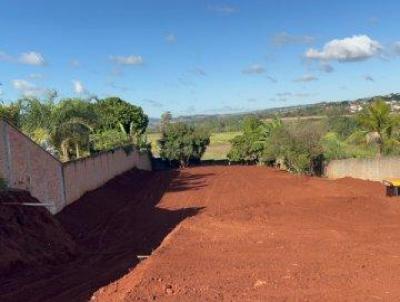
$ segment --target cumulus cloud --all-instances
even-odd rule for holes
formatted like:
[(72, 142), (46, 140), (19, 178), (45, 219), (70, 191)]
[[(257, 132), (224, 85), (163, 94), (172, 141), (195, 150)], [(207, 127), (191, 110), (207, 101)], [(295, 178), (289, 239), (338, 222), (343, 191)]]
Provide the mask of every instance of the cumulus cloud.
[(4, 61), (8, 62), (17, 63), (28, 65), (32, 65), (41, 66), (47, 65), (47, 63), (42, 54), (38, 52), (32, 51), (26, 52), (19, 55), (18, 57), (7, 54), (6, 52), (0, 51), (0, 61)]
[(230, 15), (235, 13), (239, 11), (238, 10), (236, 7), (229, 5), (219, 5), (215, 6), (209, 6), (208, 9), (212, 11), (216, 12), (223, 15)]
[(340, 39), (335, 39), (325, 44), (322, 50), (317, 50), (312, 48), (308, 49), (305, 55), (307, 58), (311, 59), (327, 61), (334, 60), (341, 62), (360, 61), (368, 59), (380, 53), (383, 48), (379, 42), (371, 39), (366, 35), (355, 35), (348, 38)]
[(39, 96), (44, 94), (48, 92), (48, 91), (49, 90), (38, 87), (32, 83), (28, 81), (21, 79), (16, 79), (12, 81), (12, 83), (13, 87), (23, 95), (28, 97)]
[(272, 43), (276, 46), (280, 47), (285, 45), (292, 44), (310, 44), (314, 42), (315, 38), (311, 36), (307, 35), (296, 35), (290, 34), (286, 32), (282, 32), (274, 35), (272, 39)]
[(43, 66), (47, 64), (46, 61), (42, 55), (38, 52), (30, 51), (31, 52), (22, 53), (19, 58), (18, 61), (22, 64), (30, 65)]
[(176, 41), (176, 36), (172, 33), (167, 33), (165, 36), (165, 41), (168, 43), (175, 43)]
[(143, 60), (142, 56), (136, 55), (130, 55), (128, 56), (111, 56), (110, 59), (117, 64), (122, 65), (138, 65), (143, 64), (144, 60)]
[(310, 82), (318, 80), (318, 78), (312, 75), (307, 75), (309, 74), (305, 75), (304, 75), (295, 79), (294, 81), (297, 82)]
[(84, 86), (81, 81), (78, 80), (74, 80), (73, 83), (73, 89), (76, 94), (83, 94), (87, 93), (87, 91), (85, 87)]
[(245, 74), (261, 74), (265, 73), (265, 68), (262, 66), (258, 64), (255, 64), (251, 65), (242, 70), (242, 73)]

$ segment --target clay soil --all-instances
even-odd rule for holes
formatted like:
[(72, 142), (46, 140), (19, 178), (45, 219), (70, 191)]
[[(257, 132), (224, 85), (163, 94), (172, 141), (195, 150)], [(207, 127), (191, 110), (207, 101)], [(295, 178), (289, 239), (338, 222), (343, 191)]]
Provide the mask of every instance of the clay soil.
[[(48, 267), (18, 274), (0, 282), (0, 301), (178, 301), (400, 301), (400, 199), (385, 197), (383, 186), (379, 183), (351, 179), (333, 180), (293, 175), (263, 167), (214, 166), (192, 168), (179, 171), (145, 172), (133, 171), (119, 177), (100, 189), (90, 193), (60, 213), (57, 218), (79, 247), (79, 252), (74, 261), (57, 266), (51, 272)], [(136, 255), (150, 256), (141, 261)]]

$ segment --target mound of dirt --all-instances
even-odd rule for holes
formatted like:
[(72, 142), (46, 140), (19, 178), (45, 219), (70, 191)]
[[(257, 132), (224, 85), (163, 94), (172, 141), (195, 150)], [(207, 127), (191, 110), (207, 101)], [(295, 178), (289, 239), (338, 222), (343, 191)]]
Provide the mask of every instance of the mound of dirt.
[(28, 192), (18, 191), (0, 192), (0, 276), (4, 277), (12, 275), (26, 268), (33, 268), (39, 266), (47, 266), (64, 262), (73, 258), (77, 250), (74, 242), (69, 235), (55, 218), (43, 207), (23, 206), (18, 204), (25, 203), (39, 203)]

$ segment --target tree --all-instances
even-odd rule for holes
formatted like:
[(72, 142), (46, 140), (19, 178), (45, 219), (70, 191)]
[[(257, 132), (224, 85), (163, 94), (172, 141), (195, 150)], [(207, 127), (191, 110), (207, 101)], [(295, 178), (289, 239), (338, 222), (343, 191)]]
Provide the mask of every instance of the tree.
[(18, 127), (20, 126), (20, 107), (19, 103), (12, 103), (8, 105), (4, 104), (0, 102), (0, 118), (2, 118), (10, 122), (14, 125)]
[(167, 127), (171, 121), (172, 119), (172, 114), (168, 111), (166, 112), (165, 112), (161, 115), (160, 128), (160, 132), (164, 132)]
[(95, 109), (99, 117), (100, 123), (99, 127), (103, 130), (110, 129), (124, 129), (124, 132), (128, 134), (132, 137), (137, 137), (145, 132), (149, 121), (148, 116), (144, 113), (142, 108), (131, 104), (117, 97), (109, 97), (111, 98), (99, 99), (95, 104)]
[(366, 131), (373, 139), (378, 146), (378, 156), (381, 156), (383, 154), (385, 143), (391, 139), (394, 128), (399, 124), (399, 120), (395, 117), (390, 114), (390, 106), (381, 98), (377, 98), (362, 111), (358, 116), (358, 122), (362, 129)]
[(162, 138), (158, 141), (160, 148), (160, 156), (165, 159), (167, 159), (171, 162), (174, 161), (178, 161), (181, 167), (187, 167), (192, 160), (200, 160), (210, 142), (210, 137), (209, 133), (201, 129), (198, 129), (190, 125), (179, 122), (175, 123), (168, 124), (165, 130), (162, 134)]
[(50, 151), (55, 148), (59, 154), (62, 160), (67, 161), (73, 157), (78, 158), (82, 156), (82, 150), (85, 154), (90, 152), (89, 136), (97, 120), (97, 116), (91, 103), (78, 99), (66, 99), (61, 101), (57, 104), (52, 100), (42, 102), (38, 99), (34, 98), (28, 98), (20, 100), (21, 108), (21, 124), (22, 130), (38, 143)]
[(243, 134), (237, 136), (230, 141), (232, 146), (227, 156), (230, 161), (241, 162), (241, 161), (252, 162), (261, 162), (263, 152), (267, 138), (271, 130), (274, 126), (265, 124), (260, 120), (254, 116), (249, 116), (244, 119), (243, 124)]

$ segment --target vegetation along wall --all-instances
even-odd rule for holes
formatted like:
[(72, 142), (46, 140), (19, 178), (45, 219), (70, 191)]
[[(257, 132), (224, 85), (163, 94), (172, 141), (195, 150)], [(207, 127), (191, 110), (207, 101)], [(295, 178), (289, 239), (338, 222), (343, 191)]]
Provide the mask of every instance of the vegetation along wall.
[(7, 183), (9, 187), (30, 191), (33, 196), (42, 202), (48, 204), (47, 208), (53, 213), (59, 212), (67, 205), (78, 199), (86, 192), (98, 188), (112, 178), (134, 167), (145, 170), (151, 170), (151, 160), (149, 154), (140, 152), (133, 148), (129, 150), (122, 148), (100, 153), (90, 157), (64, 163), (61, 162), (7, 122), (0, 120), (0, 175)]
[(400, 157), (381, 157), (383, 158), (362, 159), (358, 159), (354, 158), (341, 160), (334, 160), (329, 163), (325, 169), (325, 175), (330, 178), (337, 178), (350, 177), (368, 180), (380, 181), (384, 179), (391, 178), (400, 178)]

